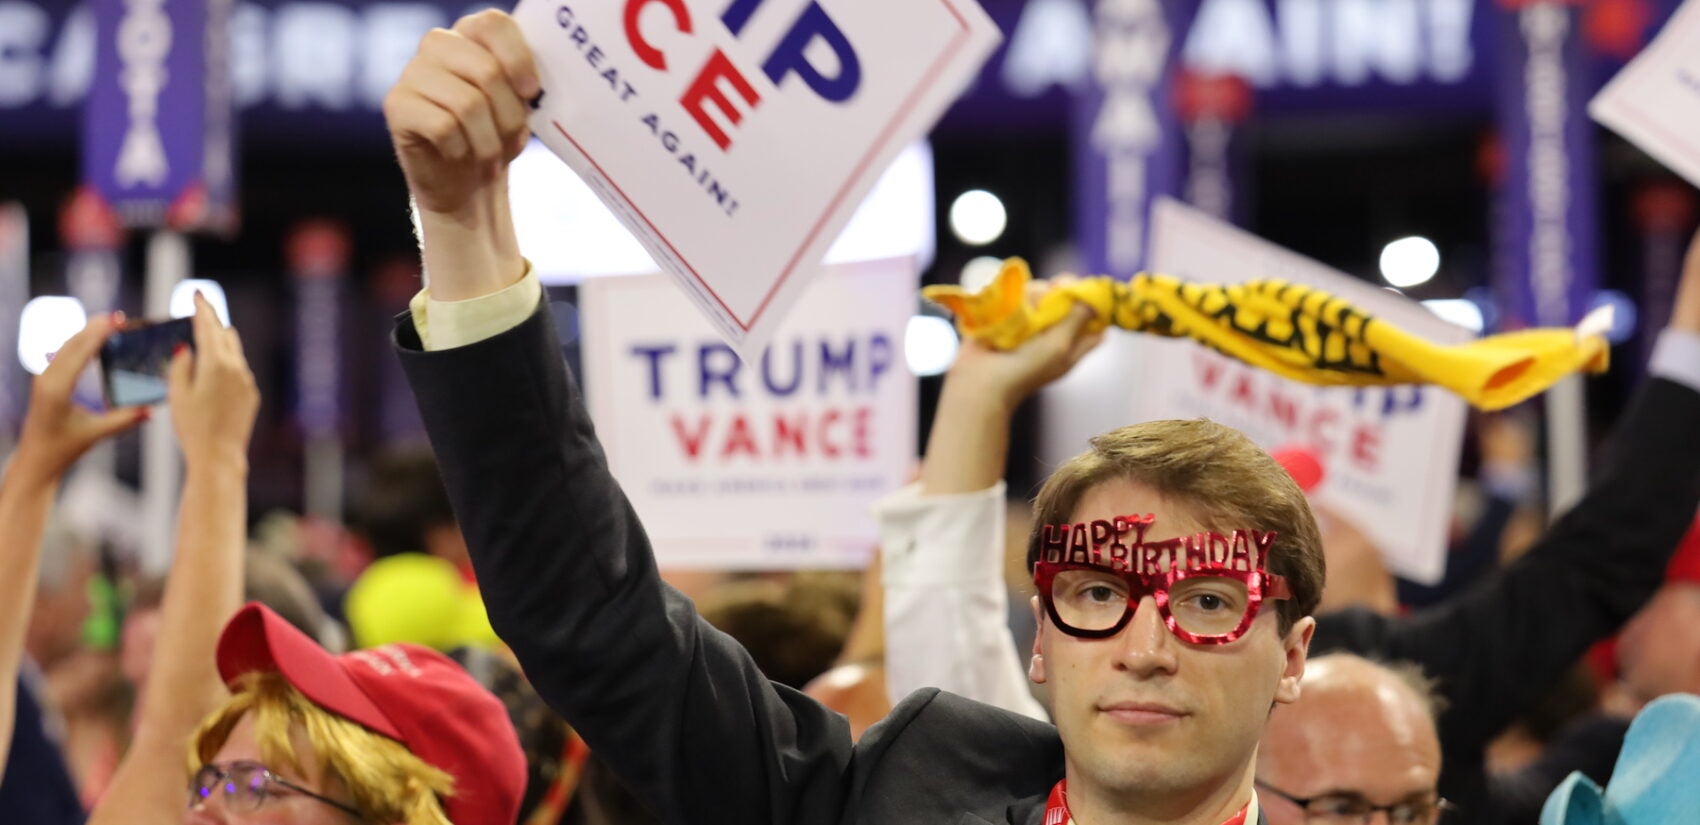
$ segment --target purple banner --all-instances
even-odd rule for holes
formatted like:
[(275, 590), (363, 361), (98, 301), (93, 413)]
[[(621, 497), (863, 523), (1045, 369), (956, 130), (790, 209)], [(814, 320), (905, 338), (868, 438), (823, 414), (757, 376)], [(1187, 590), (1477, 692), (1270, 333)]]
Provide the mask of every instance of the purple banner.
[(1499, 50), (1498, 113), (1499, 134), (1504, 147), (1505, 168), (1496, 210), (1498, 218), (1496, 280), (1502, 327), (1569, 325), (1587, 312), (1597, 285), (1599, 229), (1594, 127), (1585, 109), (1594, 84), (1577, 7), (1562, 2), (1506, 2), (1496, 17)]
[(229, 20), (233, 0), (92, 0), (96, 58), (84, 112), (83, 175), (128, 225), (188, 229), (227, 226), (232, 214), (233, 179)]
[(1128, 278), (1142, 269), (1147, 255), (1150, 204), (1157, 195), (1179, 196), (1183, 184), (1185, 149), (1174, 93), (1179, 53), (1196, 6), (1195, 0), (1100, 0), (1093, 8), (1092, 72), (1075, 103), (1073, 140), (1077, 205), (1075, 235), (1086, 272)]
[(333, 437), (340, 434), (342, 422), (340, 332), (342, 278), (338, 277), (311, 277), (296, 280), (296, 359), (297, 419), (303, 433), (310, 437)]
[(313, 218), (297, 226), (286, 242), (286, 252), (295, 286), (295, 342), (296, 416), (302, 431), (308, 438), (332, 438), (342, 434), (344, 400), (342, 344), (345, 299), (344, 286), (351, 247), (347, 229), (340, 224)]
[[(1182, 58), (1197, 72), (1238, 74), (1252, 83), (1264, 115), (1354, 113), (1485, 116), (1492, 110), (1494, 0), (1195, 0), (1196, 20), (1187, 33)], [(244, 139), (255, 145), (298, 151), (306, 137), (319, 152), (333, 145), (382, 146), (381, 101), (425, 31), (487, 4), (470, 0), (237, 0), (232, 25), (234, 96), (248, 123)], [(969, 91), (939, 126), (946, 133), (974, 134), (984, 130), (1057, 132), (1066, 127), (1071, 96), (1088, 78), (1092, 11), (1090, 0), (980, 0), (1007, 37)], [(73, 113), (93, 77), (93, 18), (86, 0), (0, 0), (0, 141), (0, 145), (68, 141), (76, 128)], [(1595, 7), (1632, 7), (1642, 18), (1606, 27), (1633, 44), (1643, 29), (1663, 21), (1678, 0), (1615, 0)]]
[(1241, 126), (1252, 113), (1253, 94), (1250, 84), (1237, 75), (1208, 75), (1184, 69), (1176, 86), (1177, 106), (1183, 126), (1186, 156), (1184, 201), (1204, 212), (1225, 222), (1244, 225), (1249, 217), (1251, 160), (1248, 142)]

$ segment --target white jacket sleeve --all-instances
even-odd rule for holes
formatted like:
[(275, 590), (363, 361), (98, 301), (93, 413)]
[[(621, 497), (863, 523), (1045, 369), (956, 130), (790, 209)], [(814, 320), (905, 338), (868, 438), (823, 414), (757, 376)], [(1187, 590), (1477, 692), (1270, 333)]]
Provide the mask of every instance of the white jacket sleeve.
[(1008, 597), (1003, 578), (1005, 486), (1001, 481), (993, 489), (961, 495), (923, 496), (914, 484), (878, 501), (873, 508), (880, 528), (885, 593), (886, 667), (889, 696), (895, 703), (919, 687), (934, 687), (1047, 722), (1050, 717), (1029, 692), (1023, 659), (1018, 655), (1007, 623)]

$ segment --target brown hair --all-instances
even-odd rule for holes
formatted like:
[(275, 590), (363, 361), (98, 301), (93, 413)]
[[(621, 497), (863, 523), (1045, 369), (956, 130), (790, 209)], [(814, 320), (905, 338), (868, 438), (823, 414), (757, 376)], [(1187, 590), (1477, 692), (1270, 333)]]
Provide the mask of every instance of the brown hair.
[(1278, 533), (1268, 559), (1269, 570), (1286, 578), (1293, 598), (1278, 603), (1279, 626), (1283, 636), (1299, 618), (1310, 615), (1318, 605), (1325, 578), (1325, 565), (1318, 528), (1303, 492), (1279, 464), (1241, 432), (1205, 419), (1152, 421), (1120, 428), (1092, 438), (1089, 449), (1066, 462), (1050, 475), (1038, 494), (1027, 554), (1029, 571), (1037, 563), (1043, 526), (1069, 523), (1079, 502), (1088, 491), (1105, 482), (1123, 479), (1148, 485), (1192, 509), (1195, 516), (1209, 528), (1222, 531), (1250, 528)]
[(858, 601), (857, 578), (803, 573), (784, 583), (763, 579), (736, 581), (719, 586), (699, 600), (699, 612), (706, 621), (737, 640), (751, 654), (762, 673), (771, 680), (800, 690), (812, 679), (831, 668), (841, 653), (855, 618)]

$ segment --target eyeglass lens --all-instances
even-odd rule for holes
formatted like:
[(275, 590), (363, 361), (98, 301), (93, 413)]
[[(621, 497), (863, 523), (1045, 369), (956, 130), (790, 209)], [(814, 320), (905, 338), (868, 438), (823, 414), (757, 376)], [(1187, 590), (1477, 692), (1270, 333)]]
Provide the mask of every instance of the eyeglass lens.
[(1434, 801), (1416, 801), (1400, 803), (1392, 806), (1376, 806), (1359, 797), (1325, 797), (1312, 800), (1306, 808), (1307, 822), (1313, 825), (1358, 825), (1371, 822), (1374, 814), (1383, 811), (1387, 812), (1387, 821), (1393, 825), (1434, 825), (1438, 820), (1441, 809)]
[[(1200, 575), (1178, 580), (1167, 591), (1168, 611), (1180, 628), (1190, 633), (1203, 636), (1228, 634), (1238, 628), (1251, 604), (1246, 584), (1234, 578)], [(1105, 571), (1074, 569), (1058, 572), (1052, 584), (1052, 600), (1059, 617), (1067, 626), (1086, 631), (1105, 630), (1116, 625), (1126, 612), (1130, 597), (1129, 585), (1121, 576)]]
[(223, 792), (225, 805), (232, 810), (242, 812), (251, 812), (257, 809), (267, 796), (267, 786), (270, 778), (269, 771), (262, 765), (256, 763), (238, 762), (224, 767), (209, 764), (202, 767), (197, 773), (191, 785), (191, 806), (197, 806), (209, 800), (214, 793)]

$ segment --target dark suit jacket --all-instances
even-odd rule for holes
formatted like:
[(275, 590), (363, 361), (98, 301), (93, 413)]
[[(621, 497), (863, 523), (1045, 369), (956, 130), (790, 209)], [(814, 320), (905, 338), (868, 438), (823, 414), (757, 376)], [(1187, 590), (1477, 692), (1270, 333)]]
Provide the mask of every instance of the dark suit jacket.
[(1616, 425), (1610, 452), (1593, 474), (1588, 492), (1517, 562), (1457, 598), (1406, 617), (1388, 618), (1356, 610), (1320, 617), (1310, 655), (1339, 651), (1418, 663), (1435, 680), (1446, 706), (1438, 719), (1443, 753), (1442, 794), (1461, 806), (1460, 822), (1484, 823), (1498, 820), (1486, 802), (1483, 748), (1552, 688), (1595, 642), (1611, 636), (1645, 604), (1662, 582), (1664, 569), (1700, 504), (1700, 393), (1667, 379), (1651, 378), (1641, 387)]
[(666, 822), (793, 825), (926, 823), (940, 825), (1039, 825), (1048, 793), (1063, 774), (1062, 747), (1053, 726), (936, 690), (915, 692), (853, 746), (845, 719), (796, 691), (767, 681), (741, 646), (700, 619), (689, 601), (660, 580), (644, 530), (609, 470), (576, 386), (564, 365), (549, 314), (541, 308), (528, 322), (499, 336), (455, 350), (424, 353), (405, 315), (396, 340), (472, 556), (492, 625), (512, 647), (537, 690)]

